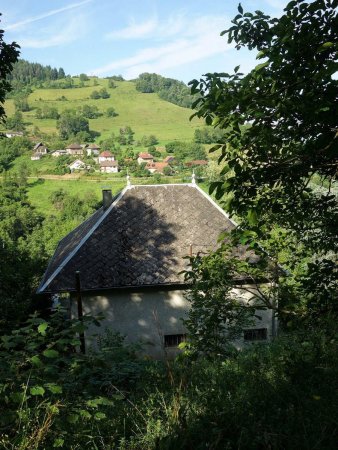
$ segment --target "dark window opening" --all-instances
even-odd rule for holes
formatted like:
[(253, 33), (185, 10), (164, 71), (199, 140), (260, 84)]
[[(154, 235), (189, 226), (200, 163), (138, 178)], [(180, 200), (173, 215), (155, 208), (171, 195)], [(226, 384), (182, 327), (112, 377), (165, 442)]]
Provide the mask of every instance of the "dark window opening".
[(244, 330), (244, 340), (247, 341), (256, 341), (267, 340), (267, 328), (260, 328), (256, 329), (250, 329)]
[(181, 343), (185, 341), (186, 341), (186, 335), (184, 334), (177, 334), (173, 335), (164, 335), (164, 346), (167, 347), (176, 347)]

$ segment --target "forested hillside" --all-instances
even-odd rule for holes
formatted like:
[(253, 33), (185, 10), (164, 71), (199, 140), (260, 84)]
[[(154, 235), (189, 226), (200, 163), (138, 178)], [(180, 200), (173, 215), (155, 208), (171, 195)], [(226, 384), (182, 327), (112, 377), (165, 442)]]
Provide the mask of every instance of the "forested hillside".
[(141, 92), (146, 93), (157, 93), (162, 99), (183, 107), (190, 108), (196, 99), (196, 96), (191, 95), (190, 89), (183, 82), (173, 79), (163, 77), (154, 73), (142, 73), (136, 80), (136, 89)]

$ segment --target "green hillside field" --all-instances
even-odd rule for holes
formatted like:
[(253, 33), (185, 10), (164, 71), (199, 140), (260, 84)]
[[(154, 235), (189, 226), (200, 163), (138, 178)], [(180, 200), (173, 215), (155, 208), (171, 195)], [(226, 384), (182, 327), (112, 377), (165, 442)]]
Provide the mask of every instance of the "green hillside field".
[[(31, 110), (23, 113), (24, 118), (27, 123), (27, 132), (32, 131), (35, 125), (44, 133), (57, 133), (56, 120), (50, 119), (36, 119), (34, 110), (45, 105), (56, 107), (59, 113), (66, 109), (76, 109), (86, 104), (97, 106), (103, 116), (89, 120), (90, 129), (100, 132), (101, 136), (96, 140), (105, 139), (113, 132), (117, 135), (120, 127), (130, 126), (135, 133), (135, 140), (139, 139), (143, 136), (152, 134), (156, 136), (161, 144), (174, 140), (192, 140), (196, 128), (203, 126), (203, 121), (195, 118), (191, 122), (189, 118), (192, 114), (192, 110), (181, 107), (160, 99), (156, 93), (141, 93), (136, 91), (134, 82), (129, 81), (115, 82), (116, 88), (108, 88), (108, 79), (91, 79), (86, 82), (86, 86), (67, 89), (35, 89), (33, 93), (29, 95), (28, 100)], [(105, 87), (111, 96), (107, 99), (91, 99), (90, 94), (95, 90)], [(14, 105), (13, 100), (7, 100), (5, 104), (6, 113), (10, 117), (14, 112)], [(106, 117), (105, 113), (108, 107), (113, 107), (119, 115), (113, 118)], [(59, 100), (63, 95), (68, 100)], [(98, 84), (94, 86), (94, 80)]]

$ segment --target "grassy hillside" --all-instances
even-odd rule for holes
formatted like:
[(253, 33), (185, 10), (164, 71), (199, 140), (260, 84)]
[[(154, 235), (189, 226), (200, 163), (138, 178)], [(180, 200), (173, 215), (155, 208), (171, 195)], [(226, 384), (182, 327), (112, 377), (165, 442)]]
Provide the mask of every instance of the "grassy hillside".
[[(86, 104), (97, 106), (104, 115), (96, 119), (90, 119), (90, 128), (101, 133), (99, 139), (103, 139), (111, 134), (111, 132), (118, 133), (120, 127), (129, 125), (135, 133), (135, 139), (139, 139), (144, 135), (154, 134), (161, 143), (173, 140), (192, 140), (195, 128), (203, 126), (202, 120), (194, 119), (190, 122), (191, 110), (173, 104), (160, 99), (157, 94), (146, 94), (136, 91), (134, 83), (126, 81), (114, 83), (118, 86), (114, 89), (108, 88), (108, 79), (92, 79), (87, 82), (85, 87), (80, 87), (69, 89), (37, 89), (27, 98), (32, 111), (23, 113), (25, 119), (29, 124), (27, 129), (31, 131), (35, 125), (43, 132), (49, 133), (56, 132), (56, 120), (50, 119), (35, 119), (35, 109), (40, 108), (45, 104), (56, 107), (60, 113), (65, 109), (75, 109)], [(106, 88), (111, 96), (107, 99), (90, 99), (90, 94), (96, 89)], [(5, 106), (7, 115), (11, 116), (14, 112), (13, 100), (7, 100)], [(108, 107), (114, 107), (119, 116), (112, 118), (106, 117), (105, 113)], [(63, 95), (68, 100), (59, 100)], [(94, 87), (94, 80), (98, 83)]]

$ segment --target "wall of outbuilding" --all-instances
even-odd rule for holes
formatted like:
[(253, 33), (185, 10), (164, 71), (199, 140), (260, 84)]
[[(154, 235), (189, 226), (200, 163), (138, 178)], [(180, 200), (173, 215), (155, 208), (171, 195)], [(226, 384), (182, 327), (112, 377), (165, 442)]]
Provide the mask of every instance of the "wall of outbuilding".
[[(103, 314), (104, 318), (100, 327), (92, 326), (86, 333), (87, 344), (95, 346), (98, 334), (104, 333), (106, 329), (119, 332), (126, 336), (126, 341), (132, 343), (141, 343), (142, 353), (156, 359), (171, 358), (177, 354), (178, 348), (164, 347), (164, 335), (186, 334), (186, 330), (181, 320), (186, 317), (190, 305), (184, 294), (184, 289), (162, 288), (164, 289), (141, 289), (137, 291), (121, 290), (114, 290), (88, 293), (82, 293), (83, 313), (92, 315)], [(254, 327), (267, 328), (269, 340), (273, 333), (273, 315), (271, 310), (259, 311), (261, 320), (257, 319)], [(241, 288), (234, 288), (234, 294), (241, 297), (246, 302), (252, 295)], [(76, 316), (77, 309), (75, 295), (71, 295), (71, 299), (73, 315)], [(243, 341), (239, 340), (234, 344), (238, 347), (243, 346)]]

